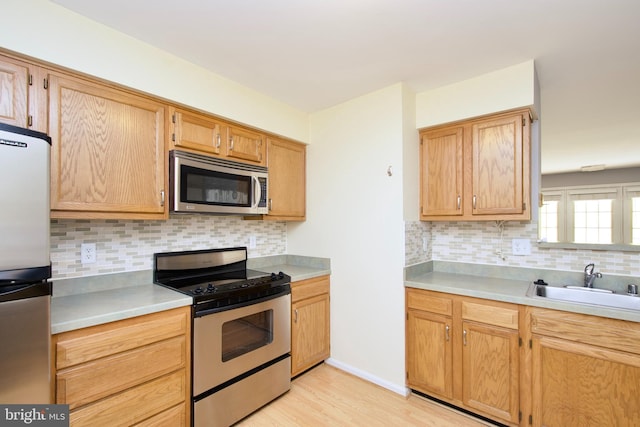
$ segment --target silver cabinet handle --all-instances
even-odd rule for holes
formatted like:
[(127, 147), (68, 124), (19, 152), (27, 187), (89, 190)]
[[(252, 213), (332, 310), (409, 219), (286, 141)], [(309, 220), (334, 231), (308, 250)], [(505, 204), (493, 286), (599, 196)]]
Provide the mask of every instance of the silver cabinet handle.
[(460, 210), (461, 206), (461, 197), (459, 194), (457, 197), (457, 210)]
[(477, 199), (476, 195), (473, 195), (472, 204), (473, 202), (473, 209), (476, 209), (476, 201)]
[(447, 342), (450, 341), (450, 326), (448, 325), (447, 324), (445, 328), (446, 340)]
[(233, 136), (231, 136), (229, 137), (230, 143), (230, 147), (228, 148), (232, 151), (234, 148), (234, 141)]
[(221, 143), (221, 137), (219, 133), (218, 133), (216, 137), (216, 148), (218, 148), (219, 150)]
[(268, 209), (270, 212), (272, 209), (272, 207), (273, 203), (272, 198), (269, 198)]
[(466, 346), (467, 344), (467, 331), (465, 330), (463, 330), (463, 345)]
[(160, 193), (161, 197), (161, 206), (164, 207), (165, 203), (165, 191), (163, 190), (162, 189)]
[(298, 321), (298, 309), (295, 309), (294, 312), (294, 323), (297, 323)]

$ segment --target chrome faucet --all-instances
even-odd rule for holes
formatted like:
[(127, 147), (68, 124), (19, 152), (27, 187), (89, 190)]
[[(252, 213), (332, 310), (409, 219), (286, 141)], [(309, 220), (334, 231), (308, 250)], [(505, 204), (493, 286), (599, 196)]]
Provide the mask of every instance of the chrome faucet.
[(599, 272), (594, 272), (595, 265), (592, 263), (585, 265), (584, 274), (584, 287), (587, 287), (592, 288), (594, 282), (596, 278), (601, 278), (602, 274)]

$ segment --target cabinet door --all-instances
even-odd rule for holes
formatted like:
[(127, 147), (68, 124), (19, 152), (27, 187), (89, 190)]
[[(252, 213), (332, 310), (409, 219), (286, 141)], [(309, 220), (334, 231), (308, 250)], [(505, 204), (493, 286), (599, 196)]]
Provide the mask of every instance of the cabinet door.
[(417, 310), (409, 310), (407, 317), (407, 379), (409, 387), (427, 393), (433, 393), (450, 400), (453, 396), (452, 329), (451, 318)]
[(262, 165), (266, 165), (266, 145), (262, 134), (242, 128), (233, 126), (228, 126), (227, 133), (226, 157), (235, 159), (246, 162), (254, 163)]
[(472, 210), (474, 215), (519, 214), (524, 211), (523, 202), (523, 137), (524, 117), (521, 113), (515, 115), (474, 123), (472, 127)]
[(108, 217), (121, 218), (161, 218), (165, 215), (164, 198), (165, 168), (164, 134), (164, 106), (151, 100), (84, 80), (52, 74), (50, 78), (50, 135), (52, 139), (51, 203), (53, 211), (52, 216), (98, 218)]
[(463, 193), (463, 127), (453, 127), (445, 129), (428, 132), (422, 135), (421, 142), (421, 216), (462, 215)]
[(29, 71), (27, 65), (4, 57), (0, 57), (0, 122), (25, 128), (28, 126), (28, 100), (29, 78)]
[(533, 426), (640, 426), (640, 356), (633, 354), (565, 340), (533, 335), (533, 394)]
[(306, 146), (302, 144), (270, 138), (267, 141), (268, 166), (269, 170), (269, 216), (283, 219), (304, 220), (306, 209)]
[(324, 360), (329, 357), (330, 351), (330, 336), (329, 321), (330, 311), (329, 294), (324, 294), (298, 301), (292, 304), (292, 342), (291, 346), (292, 360), (292, 376), (303, 371)]
[(178, 109), (172, 109), (171, 113), (173, 126), (172, 139), (172, 146), (179, 148), (187, 148), (217, 155), (221, 153), (222, 141), (226, 139), (223, 133), (226, 128), (225, 123), (206, 116)]
[(519, 407), (519, 337), (516, 331), (468, 322), (463, 322), (463, 375), (463, 403), (468, 407), (509, 422), (517, 422)]

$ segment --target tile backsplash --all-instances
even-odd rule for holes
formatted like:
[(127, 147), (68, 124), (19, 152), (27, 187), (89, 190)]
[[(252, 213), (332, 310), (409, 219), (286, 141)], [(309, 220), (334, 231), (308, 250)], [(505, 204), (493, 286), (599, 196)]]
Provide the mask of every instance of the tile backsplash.
[[(466, 263), (523, 267), (569, 271), (582, 271), (587, 263), (595, 263), (597, 269), (605, 274), (613, 274), (640, 277), (640, 253), (634, 252), (586, 250), (580, 249), (541, 248), (537, 246), (537, 222), (504, 222), (502, 232), (495, 221), (481, 222), (425, 222), (405, 222), (405, 264), (412, 265), (424, 261), (422, 236), (427, 232), (430, 241), (429, 260), (448, 261)], [(530, 240), (531, 246), (531, 255), (517, 256), (512, 254), (512, 242), (514, 238)]]
[[(78, 277), (128, 271), (149, 270), (153, 267), (153, 254), (157, 252), (242, 246), (249, 246), (250, 236), (256, 236), (256, 248), (248, 250), (248, 258), (286, 254), (286, 223), (273, 221), (246, 221), (239, 217), (231, 216), (187, 215), (172, 215), (169, 220), (163, 221), (137, 220), (51, 220), (51, 254), (53, 279)], [(97, 262), (92, 264), (81, 264), (80, 259), (80, 247), (81, 243), (96, 243)]]

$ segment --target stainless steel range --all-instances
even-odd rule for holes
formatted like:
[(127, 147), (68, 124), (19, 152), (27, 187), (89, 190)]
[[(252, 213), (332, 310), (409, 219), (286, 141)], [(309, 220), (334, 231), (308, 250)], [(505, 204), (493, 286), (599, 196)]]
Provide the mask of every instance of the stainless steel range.
[(191, 296), (193, 300), (192, 351), (192, 423), (197, 427), (231, 425), (290, 389), (290, 349), (291, 311), (290, 277), (282, 273), (266, 273), (246, 269), (247, 251), (244, 247), (154, 254), (154, 282)]

